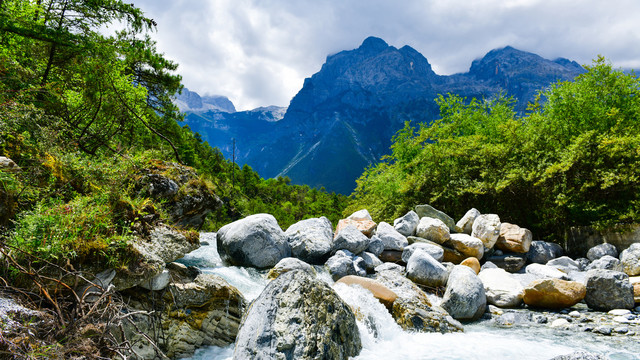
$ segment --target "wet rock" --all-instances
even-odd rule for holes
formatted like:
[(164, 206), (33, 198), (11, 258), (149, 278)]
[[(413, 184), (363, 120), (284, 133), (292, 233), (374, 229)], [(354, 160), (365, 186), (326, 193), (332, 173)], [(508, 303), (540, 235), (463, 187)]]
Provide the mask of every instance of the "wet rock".
[(584, 299), (587, 305), (594, 310), (607, 311), (614, 309), (630, 309), (634, 307), (633, 288), (629, 281), (629, 277), (625, 273), (608, 270), (592, 270), (587, 273), (586, 295)]
[(316, 273), (312, 266), (305, 262), (297, 258), (289, 257), (281, 260), (267, 273), (267, 278), (272, 280), (285, 273), (295, 270), (300, 270), (305, 272), (313, 276), (315, 276)]
[(401, 251), (391, 250), (386, 250), (381, 253), (379, 257), (381, 261), (385, 262), (398, 263), (402, 262), (402, 253)]
[(339, 250), (335, 255), (329, 258), (325, 264), (334, 281), (335, 281), (345, 276), (350, 275), (366, 276), (365, 263), (364, 259), (360, 258), (347, 250)]
[(435, 243), (442, 244), (450, 238), (450, 231), (448, 227), (442, 220), (435, 218), (426, 217), (422, 217), (416, 229), (416, 235), (419, 237), (435, 242)]
[(629, 276), (633, 276), (640, 275), (640, 243), (634, 243), (626, 249), (622, 251), (620, 255), (620, 259), (623, 265), (624, 272)]
[(431, 218), (435, 218), (441, 220), (448, 228), (452, 232), (456, 232), (455, 222), (452, 218), (443, 212), (434, 208), (429, 205), (418, 205), (415, 207), (415, 211), (420, 218), (428, 217)]
[(482, 259), (484, 252), (484, 246), (483, 242), (479, 239), (466, 234), (451, 234), (449, 240), (444, 244), (456, 250), (467, 257), (474, 257), (478, 259)]
[(371, 292), (375, 298), (379, 300), (385, 307), (391, 311), (393, 307), (393, 304), (397, 297), (395, 293), (385, 286), (379, 282), (375, 280), (363, 277), (350, 275), (339, 279), (336, 283), (343, 283), (347, 285), (358, 285)]
[(532, 263), (545, 264), (549, 261), (562, 255), (563, 251), (561, 246), (557, 244), (543, 241), (532, 241), (527, 256), (528, 261)]
[(406, 214), (402, 217), (394, 220), (394, 228), (401, 234), (405, 236), (414, 236), (417, 226), (419, 222), (420, 218), (417, 213), (412, 210)]
[(432, 306), (426, 294), (414, 283), (405, 277), (400, 272), (392, 270), (379, 271), (376, 275), (376, 280), (386, 286), (398, 296), (393, 305), (392, 314), (394, 319), (403, 329), (411, 331), (428, 332), (439, 332), (443, 333), (463, 331), (462, 325), (456, 320), (451, 317), (444, 309)]
[(281, 259), (291, 256), (291, 249), (286, 236), (279, 226), (276, 220), (272, 215), (266, 214), (256, 214), (223, 226), (217, 233), (217, 248), (220, 255), (224, 260), (234, 265), (255, 267), (258, 268), (269, 268), (275, 266)]
[(621, 272), (623, 271), (623, 267), (621, 262), (616, 258), (609, 255), (605, 255), (595, 260), (586, 267), (586, 270), (601, 269), (607, 270), (611, 270)]
[(487, 261), (490, 261), (498, 267), (510, 272), (514, 273), (519, 271), (523, 268), (526, 263), (526, 256), (523, 254), (515, 254), (511, 254), (499, 255), (494, 255), (487, 258)]
[(385, 222), (380, 222), (376, 229), (376, 236), (383, 242), (385, 250), (389, 250), (402, 251), (408, 244), (406, 237), (397, 231), (394, 227), (389, 224)]
[(292, 256), (308, 263), (313, 264), (321, 264), (325, 262), (328, 257), (331, 250), (333, 235), (332, 224), (325, 216), (319, 218), (315, 218), (303, 220), (292, 225), (286, 230), (285, 234), (291, 249)]
[(496, 268), (489, 268), (487, 269), (483, 269), (478, 275), (483, 284), (488, 303), (500, 307), (516, 307), (522, 303), (523, 293), (524, 289), (520, 282), (514, 278), (511, 274), (502, 269)]
[(369, 240), (362, 232), (358, 230), (355, 226), (350, 225), (343, 228), (339, 231), (334, 239), (332, 246), (332, 253), (336, 254), (335, 253), (339, 250), (347, 250), (355, 254), (357, 254), (367, 249), (369, 245)]
[(456, 224), (456, 231), (462, 233), (469, 235), (471, 236), (473, 223), (477, 217), (481, 214), (477, 209), (473, 208), (468, 211), (465, 214)]
[(500, 233), (495, 245), (496, 248), (506, 252), (523, 253), (528, 253), (532, 239), (532, 235), (531, 231), (514, 224), (506, 223), (501, 223), (500, 228)]
[(402, 253), (402, 262), (403, 260), (406, 264), (415, 250), (420, 249), (425, 251), (431, 255), (436, 261), (442, 262), (444, 255), (444, 251), (442, 246), (435, 244), (417, 242), (410, 245), (405, 248)]
[(488, 249), (492, 249), (497, 241), (500, 234), (500, 225), (501, 225), (499, 216), (495, 214), (484, 214), (477, 216), (472, 226), (472, 231), (471, 236), (478, 238), (483, 242), (484, 246)]
[(473, 257), (469, 257), (461, 262), (460, 265), (466, 266), (470, 268), (477, 274), (479, 274), (481, 267), (479, 262), (477, 258)]
[(283, 274), (269, 283), (260, 295), (252, 304), (242, 321), (236, 341), (233, 359), (343, 359), (358, 355), (362, 347), (355, 316), (347, 304), (325, 283), (301, 271), (294, 271)]
[(593, 247), (589, 249), (586, 256), (590, 261), (594, 261), (601, 258), (606, 255), (613, 256), (611, 257), (618, 258), (618, 251), (614, 245), (607, 243), (603, 243), (605, 244), (600, 244)]
[(458, 320), (475, 320), (480, 318), (485, 311), (487, 302), (483, 284), (473, 270), (466, 266), (458, 265), (453, 268), (448, 278), (447, 286), (441, 305), (452, 317)]
[(552, 309), (561, 309), (570, 307), (581, 301), (586, 296), (586, 288), (583, 284), (576, 282), (557, 279), (545, 279), (541, 280), (536, 280), (524, 288), (524, 294), (523, 299), (524, 303), (532, 307)]
[(444, 286), (447, 281), (448, 273), (446, 268), (425, 251), (417, 249), (409, 259), (406, 269), (408, 278), (416, 283), (432, 287)]

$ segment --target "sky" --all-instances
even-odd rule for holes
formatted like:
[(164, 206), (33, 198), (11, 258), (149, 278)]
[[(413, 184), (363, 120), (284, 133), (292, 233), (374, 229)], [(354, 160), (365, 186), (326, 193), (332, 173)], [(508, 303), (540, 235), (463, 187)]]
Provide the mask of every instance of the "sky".
[(180, 64), (178, 71), (186, 87), (203, 95), (225, 95), (232, 101), (239, 111), (268, 105), (287, 106), (291, 99), (302, 87), (304, 79), (319, 71), (328, 55), (356, 48), (369, 36), (378, 36), (397, 49), (407, 44), (419, 51), (428, 59), (436, 73), (444, 75), (468, 71), (472, 61), (494, 49), (509, 45), (521, 50), (532, 52), (549, 59), (564, 57), (587, 65), (599, 55), (604, 55), (615, 67), (640, 69), (640, 1), (635, 0), (343, 0), (130, 0), (158, 24), (153, 36), (159, 51)]

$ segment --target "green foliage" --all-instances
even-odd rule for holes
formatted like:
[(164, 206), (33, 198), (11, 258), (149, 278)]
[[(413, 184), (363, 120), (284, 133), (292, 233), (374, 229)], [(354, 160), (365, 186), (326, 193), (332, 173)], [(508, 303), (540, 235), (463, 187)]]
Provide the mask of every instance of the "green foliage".
[(408, 123), (393, 139), (392, 153), (379, 164), (366, 170), (357, 183), (354, 202), (344, 213), (366, 207), (375, 217), (389, 221), (403, 214), (417, 204), (428, 203), (459, 218), (471, 207), (476, 207), (485, 213), (498, 213), (502, 220), (520, 224), (533, 230), (538, 237), (561, 239), (568, 226), (583, 225), (607, 226), (612, 224), (639, 221), (640, 186), (640, 81), (634, 76), (614, 70), (600, 57), (576, 81), (559, 83), (542, 93), (525, 116), (515, 116), (512, 101), (502, 96), (494, 100), (468, 101), (455, 95), (441, 96), (437, 100), (441, 110), (441, 118), (430, 125), (422, 124), (416, 129)]

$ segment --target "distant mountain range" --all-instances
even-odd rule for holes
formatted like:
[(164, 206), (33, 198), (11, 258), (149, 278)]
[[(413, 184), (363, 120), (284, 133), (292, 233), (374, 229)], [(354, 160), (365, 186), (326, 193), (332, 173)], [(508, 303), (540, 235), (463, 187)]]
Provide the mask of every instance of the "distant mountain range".
[(319, 187), (345, 194), (351, 193), (355, 186), (355, 181), (367, 166), (378, 161), (383, 155), (388, 154), (392, 136), (409, 120), (415, 123), (432, 121), (438, 117), (439, 110), (434, 100), (438, 94), (453, 93), (469, 98), (490, 98), (502, 92), (517, 98), (516, 110), (523, 111), (538, 91), (559, 80), (569, 80), (586, 71), (578, 63), (565, 59), (548, 60), (534, 54), (507, 47), (490, 51), (482, 58), (472, 62), (469, 72), (445, 76), (436, 74), (425, 57), (408, 45), (398, 49), (375, 37), (368, 37), (359, 48), (328, 56), (320, 71), (305, 80), (302, 88), (291, 101), (288, 108), (269, 107), (237, 112), (230, 101), (223, 97), (201, 97), (187, 90), (177, 100), (179, 105), (187, 114), (185, 122), (193, 130), (199, 132), (210, 145), (218, 147), (229, 158), (232, 150), (232, 139), (236, 138), (236, 159), (239, 164), (248, 164), (263, 177), (289, 176), (294, 183)]

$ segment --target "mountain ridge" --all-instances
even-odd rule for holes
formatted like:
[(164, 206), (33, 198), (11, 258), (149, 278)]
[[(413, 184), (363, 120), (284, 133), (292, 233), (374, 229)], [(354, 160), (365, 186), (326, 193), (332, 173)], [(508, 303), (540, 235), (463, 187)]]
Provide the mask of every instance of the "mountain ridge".
[(188, 111), (185, 122), (213, 146), (218, 146), (226, 155), (231, 153), (231, 137), (237, 140), (236, 158), (239, 164), (248, 164), (264, 177), (288, 176), (296, 184), (305, 184), (347, 194), (355, 188), (355, 180), (363, 170), (389, 152), (392, 137), (407, 121), (428, 123), (438, 117), (439, 110), (434, 100), (439, 94), (453, 93), (468, 98), (490, 98), (500, 93), (516, 97), (516, 111), (524, 111), (528, 102), (533, 101), (536, 93), (558, 80), (570, 80), (586, 70), (574, 62), (563, 58), (551, 60), (509, 46), (492, 50), (484, 56), (473, 61), (468, 72), (450, 75), (439, 75), (434, 72), (426, 57), (408, 45), (398, 49), (375, 37), (367, 37), (358, 48), (329, 55), (320, 70), (305, 80), (301, 89), (292, 99), (283, 116), (279, 120), (273, 111), (281, 115), (284, 110), (249, 111), (230, 113), (214, 110), (196, 113)]

